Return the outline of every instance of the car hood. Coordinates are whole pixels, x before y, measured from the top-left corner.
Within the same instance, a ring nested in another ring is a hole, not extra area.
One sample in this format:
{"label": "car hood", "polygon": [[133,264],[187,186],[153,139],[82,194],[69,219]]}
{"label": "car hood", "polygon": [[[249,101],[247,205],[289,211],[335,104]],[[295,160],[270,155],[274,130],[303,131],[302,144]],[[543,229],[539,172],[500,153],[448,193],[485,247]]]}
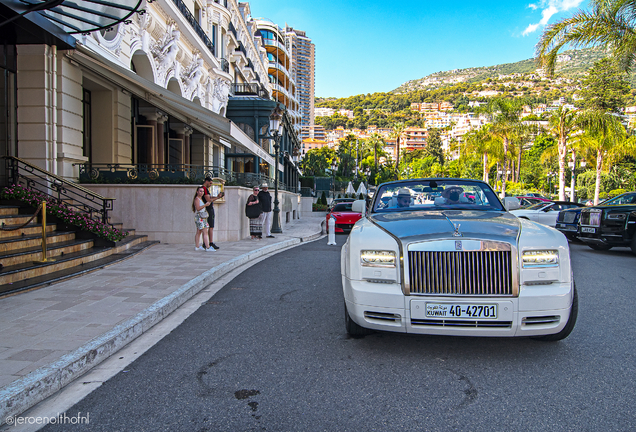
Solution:
{"label": "car hood", "polygon": [[[369,217],[371,221],[389,233],[403,241],[431,240],[449,238],[469,238],[488,239],[516,244],[520,231],[520,223],[517,217],[507,212],[493,211],[477,211],[447,210],[445,211],[407,211],[382,214],[374,214]],[[455,227],[461,235],[457,237]]]}

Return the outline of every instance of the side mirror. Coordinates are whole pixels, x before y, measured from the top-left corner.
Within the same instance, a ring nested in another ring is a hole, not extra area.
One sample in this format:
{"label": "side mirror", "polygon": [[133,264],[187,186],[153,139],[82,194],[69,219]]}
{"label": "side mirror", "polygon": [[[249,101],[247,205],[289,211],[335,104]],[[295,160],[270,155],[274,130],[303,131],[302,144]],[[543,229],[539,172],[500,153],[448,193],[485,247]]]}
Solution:
{"label": "side mirror", "polygon": [[520,208],[520,203],[518,198],[514,197],[504,197],[503,202],[504,200],[504,205],[507,211],[515,210]]}
{"label": "side mirror", "polygon": [[366,217],[366,201],[364,200],[357,200],[353,202],[352,207],[352,211],[361,213],[362,217]]}

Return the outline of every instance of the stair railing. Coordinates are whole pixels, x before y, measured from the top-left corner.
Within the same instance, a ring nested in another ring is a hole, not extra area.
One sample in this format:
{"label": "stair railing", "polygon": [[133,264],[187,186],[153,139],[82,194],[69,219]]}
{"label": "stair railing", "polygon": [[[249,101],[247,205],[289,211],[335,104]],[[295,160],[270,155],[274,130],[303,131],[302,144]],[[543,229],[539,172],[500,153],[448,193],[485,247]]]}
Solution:
{"label": "stair railing", "polygon": [[107,198],[100,195],[75,183],[40,168],[22,159],[11,156],[3,156],[6,162],[7,176],[14,185],[20,185],[25,188],[37,191],[50,197],[60,204],[64,204],[72,210],[86,215],[90,218],[99,220],[108,225],[108,212],[113,209],[113,198]]}

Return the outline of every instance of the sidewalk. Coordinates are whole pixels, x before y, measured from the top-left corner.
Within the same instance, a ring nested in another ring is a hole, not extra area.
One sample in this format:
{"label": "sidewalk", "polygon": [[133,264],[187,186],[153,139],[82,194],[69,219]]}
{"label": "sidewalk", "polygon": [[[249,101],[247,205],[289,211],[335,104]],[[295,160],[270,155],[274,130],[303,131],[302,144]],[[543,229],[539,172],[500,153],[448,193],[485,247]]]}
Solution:
{"label": "sidewalk", "polygon": [[306,217],[287,224],[283,233],[268,239],[219,243],[220,249],[214,252],[194,251],[194,245],[159,244],[127,260],[89,274],[34,291],[22,293],[0,300],[0,425],[9,416],[19,414],[56,392],[142,334],[216,279],[255,258],[319,237],[324,217]]}

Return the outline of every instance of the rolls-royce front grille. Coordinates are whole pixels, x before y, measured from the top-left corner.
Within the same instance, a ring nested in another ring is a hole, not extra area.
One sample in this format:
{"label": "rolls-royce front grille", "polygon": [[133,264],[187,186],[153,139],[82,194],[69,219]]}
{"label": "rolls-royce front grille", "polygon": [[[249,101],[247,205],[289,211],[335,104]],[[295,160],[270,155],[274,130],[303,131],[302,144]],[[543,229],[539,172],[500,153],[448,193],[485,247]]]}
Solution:
{"label": "rolls-royce front grille", "polygon": [[576,214],[575,212],[564,212],[559,215],[559,217],[560,219],[562,215],[562,220],[560,220],[561,222],[566,223],[571,223],[575,222]]}
{"label": "rolls-royce front grille", "polygon": [[601,210],[592,210],[590,211],[581,212],[580,219],[580,224],[588,226],[601,226]]}
{"label": "rolls-royce front grille", "polygon": [[410,292],[414,294],[459,295],[509,296],[513,294],[513,275],[512,277],[511,251],[409,251],[409,270]]}

